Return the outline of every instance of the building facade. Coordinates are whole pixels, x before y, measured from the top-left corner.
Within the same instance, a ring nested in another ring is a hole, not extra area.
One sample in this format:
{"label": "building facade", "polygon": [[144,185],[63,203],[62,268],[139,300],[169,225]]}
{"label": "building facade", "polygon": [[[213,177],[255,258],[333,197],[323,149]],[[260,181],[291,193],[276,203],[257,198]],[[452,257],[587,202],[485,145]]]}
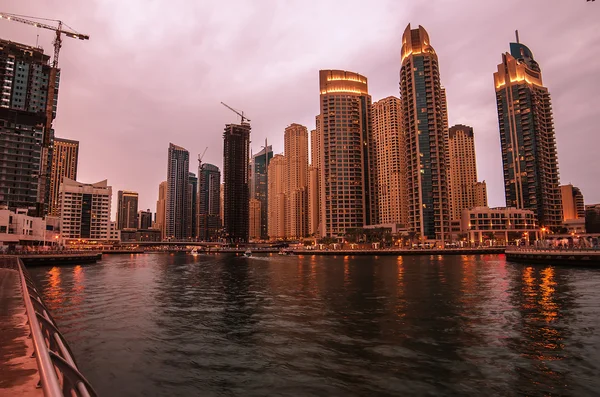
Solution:
{"label": "building facade", "polygon": [[321,236],[344,236],[346,229],[360,228],[366,225],[378,223],[377,181],[375,148],[371,122],[371,97],[368,93],[367,78],[357,73],[339,70],[321,70],[319,74],[320,82],[320,124],[318,128],[322,169],[320,170],[321,224]]}
{"label": "building facade", "polygon": [[188,227],[190,199],[189,168],[189,152],[185,149],[179,146],[170,143],[168,153],[167,190],[165,212],[165,229],[166,239],[175,240],[187,239],[189,230]]}
{"label": "building facade", "polygon": [[577,187],[575,187],[571,184],[560,186],[562,206],[563,216],[563,221],[575,219],[581,219],[585,218],[585,208],[584,199],[580,189]]}
{"label": "building facade", "polygon": [[229,243],[247,242],[249,235],[249,160],[250,124],[244,122],[241,124],[230,124],[226,125],[224,133],[224,154],[223,158],[224,170],[224,214],[223,227],[224,237]]}
{"label": "building facade", "polygon": [[138,212],[138,192],[118,190],[117,215],[117,226],[119,230],[128,229],[137,229],[138,225],[138,220],[137,216]]}
{"label": "building facade", "polygon": [[451,220],[457,220],[461,219],[463,210],[475,207],[487,207],[487,202],[485,182],[477,182],[477,173],[474,138],[473,127],[462,125],[453,125],[449,130],[448,140],[449,162],[450,166],[449,171],[449,178],[450,206]]}
{"label": "building facade", "polygon": [[406,166],[404,144],[404,132],[402,128],[402,108],[400,99],[392,96],[373,103],[373,132],[376,150],[378,175],[379,216],[381,224],[399,224],[406,225],[408,221],[408,212],[406,184]]}
{"label": "building facade", "polygon": [[557,227],[561,225],[563,216],[560,190],[558,165],[553,116],[549,90],[543,85],[541,70],[530,49],[517,41],[517,43],[510,43],[510,53],[502,54],[502,61],[494,75],[504,175],[506,206],[522,209],[529,209],[535,212],[540,226],[549,227]]}
{"label": "building facade", "polygon": [[189,172],[188,182],[189,180],[188,202],[187,231],[187,237],[195,239],[198,237],[197,230],[198,232],[198,227],[197,223],[198,219],[198,178],[195,173]]}
{"label": "building facade", "polygon": [[199,175],[198,214],[198,238],[202,241],[215,241],[220,237],[222,206],[222,186],[220,182],[221,176],[219,168],[214,165],[205,163],[200,166]]}
{"label": "building facade", "polygon": [[[28,46],[0,39],[0,80],[2,87],[0,94],[0,149],[4,153],[0,158],[0,202],[12,209],[27,208],[29,212],[42,216],[46,214],[49,197],[49,170],[52,158],[52,145],[54,138],[54,131],[49,127],[56,114],[58,84],[60,71],[52,68],[49,63],[50,57],[44,54],[42,49]],[[51,74],[56,75],[54,96],[49,94]]]}
{"label": "building facade", "polygon": [[502,207],[500,208],[476,207],[463,210],[461,217],[461,229],[467,236],[468,241],[477,243],[481,243],[485,240],[495,240],[505,244],[511,243],[515,243],[515,240],[523,238],[529,241],[534,241],[538,239],[539,235],[539,231],[534,212],[529,210]]}
{"label": "building facade", "polygon": [[261,239],[261,201],[255,198],[251,198],[249,202],[249,240],[257,240]]}
{"label": "building facade", "polygon": [[311,164],[309,168],[308,195],[308,221],[309,235],[314,236],[321,235],[321,224],[320,220],[321,212],[320,206],[321,204],[320,171],[322,168],[321,162],[322,158],[321,153],[321,141],[320,122],[321,116],[316,116],[316,129],[311,131],[310,140],[311,138]]}
{"label": "building facade", "polygon": [[60,232],[63,240],[77,239],[100,240],[105,240],[109,239],[110,233],[110,217],[111,211],[112,189],[108,184],[106,180],[92,184],[87,184],[78,182],[65,177],[60,187]]}
{"label": "building facade", "polygon": [[156,206],[156,215],[155,228],[161,231],[161,239],[164,239],[166,235],[166,205],[167,185],[167,181],[164,181],[159,184],[158,198]]}
{"label": "building facade", "polygon": [[137,229],[145,230],[148,229],[152,228],[152,211],[149,209],[145,210],[142,210],[138,211],[138,224]]}
{"label": "building facade", "polygon": [[268,145],[258,153],[252,156],[251,164],[250,197],[259,200],[261,205],[260,224],[260,238],[265,240],[268,236],[268,230],[267,226],[268,214],[268,179],[267,177],[268,165],[273,156],[272,146]]}
{"label": "building facade", "polygon": [[287,224],[286,236],[293,239],[303,238],[309,234],[308,224],[308,131],[306,127],[302,125],[293,123],[284,130],[284,155],[286,159],[285,182],[286,182],[285,193],[288,201],[286,218]]}
{"label": "building facade", "polygon": [[438,59],[435,51],[431,45],[428,34],[422,26],[412,30],[409,23],[403,35],[400,76],[400,94],[402,102],[402,116],[405,133],[405,151],[407,170],[408,212],[408,226],[422,238],[437,240],[443,242],[447,241],[450,228],[450,206],[448,192],[447,136],[446,132],[447,116],[445,94],[441,86]]}
{"label": "building facade", "polygon": [[59,138],[54,138],[52,153],[52,162],[50,170],[50,178],[49,209],[48,213],[52,216],[59,216],[59,201],[60,185],[64,177],[76,180],[77,176],[78,155],[79,143],[78,141]]}
{"label": "building facade", "polygon": [[279,154],[274,156],[269,165],[268,174],[268,233],[271,240],[287,238],[287,224],[286,220],[287,210],[286,205],[287,203],[285,191],[286,187],[286,158]]}

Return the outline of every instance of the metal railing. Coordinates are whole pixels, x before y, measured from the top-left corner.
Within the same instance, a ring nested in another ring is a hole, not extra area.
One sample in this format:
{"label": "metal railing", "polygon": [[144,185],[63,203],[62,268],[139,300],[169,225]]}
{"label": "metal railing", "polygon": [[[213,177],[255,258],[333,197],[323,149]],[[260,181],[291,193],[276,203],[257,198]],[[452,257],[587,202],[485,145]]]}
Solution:
{"label": "metal railing", "polygon": [[38,367],[40,379],[38,386],[42,388],[45,397],[73,396],[88,397],[98,396],[85,377],[79,372],[71,351],[43,302],[31,278],[20,259],[15,258],[20,276],[23,295],[34,348],[34,353]]}

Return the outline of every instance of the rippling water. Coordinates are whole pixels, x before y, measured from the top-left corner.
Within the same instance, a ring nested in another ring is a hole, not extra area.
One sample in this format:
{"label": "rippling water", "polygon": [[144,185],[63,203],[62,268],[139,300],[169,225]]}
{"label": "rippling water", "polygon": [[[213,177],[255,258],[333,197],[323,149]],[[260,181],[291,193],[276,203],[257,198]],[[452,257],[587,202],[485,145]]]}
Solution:
{"label": "rippling water", "polygon": [[598,395],[600,388],[600,270],[545,266],[528,267],[505,262],[504,256],[408,257],[239,257],[154,254],[150,255],[108,256],[95,265],[29,269],[44,292],[44,298],[75,353],[80,368],[102,396],[226,396],[447,395]]}

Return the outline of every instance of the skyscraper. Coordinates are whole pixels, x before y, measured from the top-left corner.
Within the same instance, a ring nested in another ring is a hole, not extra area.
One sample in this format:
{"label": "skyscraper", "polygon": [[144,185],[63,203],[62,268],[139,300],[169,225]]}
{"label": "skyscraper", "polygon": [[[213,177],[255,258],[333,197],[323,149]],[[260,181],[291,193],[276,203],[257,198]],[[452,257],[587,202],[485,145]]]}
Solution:
{"label": "skyscraper", "polygon": [[533,210],[540,226],[557,227],[562,224],[562,211],[557,154],[550,94],[547,88],[543,86],[541,70],[529,48],[519,42],[518,37],[516,43],[510,43],[510,53],[502,54],[502,61],[494,75],[504,174],[506,206]]}
{"label": "skyscraper", "polygon": [[50,176],[49,214],[55,216],[59,216],[59,201],[60,185],[64,177],[76,180],[77,176],[78,153],[79,145],[78,141],[59,138],[54,139],[52,154],[52,162]]}
{"label": "skyscraper", "polygon": [[284,153],[286,160],[286,184],[285,191],[287,202],[287,212],[286,216],[287,226],[287,236],[295,239],[304,237],[308,234],[308,131],[306,127],[302,125],[293,123],[284,130]]}
{"label": "skyscraper", "polygon": [[219,231],[221,227],[222,201],[222,186],[220,182],[221,176],[219,168],[211,164],[204,163],[200,166],[199,175],[198,212],[198,238],[202,241],[216,241],[219,236]]}
{"label": "skyscraper", "polygon": [[83,239],[104,240],[109,238],[109,229],[111,208],[112,188],[108,185],[106,180],[92,184],[87,184],[78,182],[65,177],[60,187],[60,198],[59,203],[60,207],[61,231],[61,235],[63,239]]}
{"label": "skyscraper", "polygon": [[585,218],[585,210],[584,199],[580,189],[577,187],[575,187],[571,184],[560,186],[562,203],[563,217],[563,221],[567,220]]}
{"label": "skyscraper", "polygon": [[412,30],[409,23],[403,35],[402,44],[400,79],[400,91],[402,103],[403,124],[405,132],[405,152],[407,163],[408,219],[410,228],[419,234],[421,238],[434,239],[443,242],[448,238],[450,220],[448,195],[446,135],[447,116],[445,98],[440,80],[438,58],[430,42],[428,34],[422,26]]}
{"label": "skyscraper", "polygon": [[188,238],[188,216],[190,201],[189,191],[190,187],[189,180],[189,153],[186,149],[170,143],[168,153],[167,189],[165,219],[166,225],[165,230],[167,239],[173,239],[178,240]]}
{"label": "skyscraper", "polygon": [[195,173],[189,172],[189,194],[188,199],[189,207],[188,205],[187,237],[193,238],[197,238],[197,214],[198,182],[198,178]]}
{"label": "skyscraper", "polygon": [[316,116],[316,129],[311,131],[311,165],[309,168],[308,179],[308,221],[309,235],[314,236],[320,235],[321,224],[320,219],[321,213],[320,182],[321,158],[321,147],[320,116]]}
{"label": "skyscraper", "polygon": [[380,224],[401,224],[406,226],[408,222],[408,213],[406,183],[406,173],[404,143],[404,135],[402,127],[402,110],[400,98],[391,96],[373,103],[373,132],[376,150],[378,174],[378,187]]}
{"label": "skyscraper", "polygon": [[224,232],[224,236],[228,242],[247,242],[249,233],[249,186],[248,182],[249,172],[249,160],[250,124],[243,122],[240,124],[227,124],[223,135],[224,139],[224,155],[223,159],[224,169],[224,220],[223,224]]}
{"label": "skyscraper", "polygon": [[349,228],[361,228],[366,225],[378,224],[376,159],[371,124],[371,97],[368,93],[367,78],[357,73],[339,70],[321,70],[319,74],[320,80],[320,125],[318,129],[321,157],[320,183],[322,236],[342,236]]}
{"label": "skyscraper", "polygon": [[259,238],[264,239],[268,237],[267,223],[268,215],[268,209],[267,188],[268,184],[267,179],[267,166],[273,156],[272,146],[268,145],[259,152],[252,157],[251,166],[250,197],[260,200],[260,233]]}
{"label": "skyscraper", "polygon": [[137,216],[138,210],[138,192],[126,191],[118,190],[117,227],[119,230],[128,229],[138,229],[138,220]]}
{"label": "skyscraper", "polygon": [[138,224],[137,228],[140,229],[150,229],[152,226],[152,213],[150,209],[146,209],[148,210],[142,210],[138,211]]}
{"label": "skyscraper", "polygon": [[249,202],[249,238],[252,240],[257,240],[261,238],[261,201],[255,198],[251,198]]}
{"label": "skyscraper", "polygon": [[287,226],[286,217],[287,209],[286,205],[287,203],[285,191],[286,191],[286,158],[279,154],[274,156],[269,165],[268,172],[268,199],[269,203],[268,216],[268,233],[270,239],[283,239],[287,237]]}
{"label": "skyscraper", "polygon": [[[47,108],[52,109],[51,116],[53,120],[56,115],[57,95],[59,78],[56,79],[56,93],[52,99],[52,103],[48,104],[50,74],[54,70],[49,64],[50,57],[44,54],[42,49],[0,39],[0,81],[2,81],[2,90],[0,94],[0,144],[7,152],[0,159],[0,171],[4,177],[0,179],[0,201],[12,208],[30,208],[31,212],[41,216],[46,213],[49,199],[49,182],[48,173],[51,163],[51,149],[54,136],[54,131],[48,127],[52,120],[47,120]],[[58,69],[55,74],[60,75]]]}
{"label": "skyscraper", "polygon": [[483,197],[481,184],[477,180],[477,174],[475,150],[473,127],[462,125],[454,125],[449,130],[449,156],[450,166],[449,168],[451,220],[460,220],[462,215],[463,210],[475,207],[482,207],[487,206],[487,198]]}
{"label": "skyscraper", "polygon": [[167,181],[164,181],[159,184],[159,188],[156,212],[156,221],[155,228],[161,231],[161,239],[164,239],[166,235],[166,207],[167,185]]}

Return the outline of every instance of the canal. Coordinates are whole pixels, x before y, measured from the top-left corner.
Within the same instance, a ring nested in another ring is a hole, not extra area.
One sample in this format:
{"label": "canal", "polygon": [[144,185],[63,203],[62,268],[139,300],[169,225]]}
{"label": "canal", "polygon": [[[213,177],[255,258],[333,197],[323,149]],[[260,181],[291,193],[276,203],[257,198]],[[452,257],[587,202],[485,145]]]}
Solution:
{"label": "canal", "polygon": [[549,266],[527,266],[507,263],[503,255],[477,256],[376,257],[258,256],[247,258],[228,255],[142,254],[129,256],[107,255],[95,265],[29,268],[47,304],[73,350],[79,366],[101,396],[309,396],[482,395],[596,395],[600,389],[600,270]]}

